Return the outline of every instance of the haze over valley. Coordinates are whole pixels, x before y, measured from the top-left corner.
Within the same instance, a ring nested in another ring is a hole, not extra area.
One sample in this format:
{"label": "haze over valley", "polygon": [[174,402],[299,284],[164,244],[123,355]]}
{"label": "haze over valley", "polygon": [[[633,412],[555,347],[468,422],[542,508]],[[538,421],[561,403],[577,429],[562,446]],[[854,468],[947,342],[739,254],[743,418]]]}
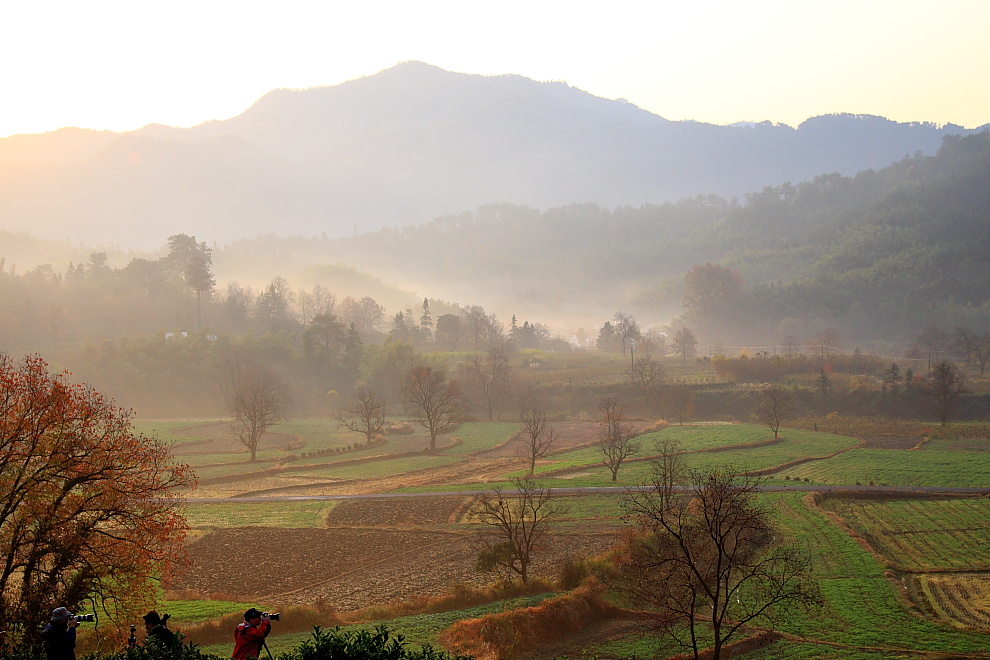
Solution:
{"label": "haze over valley", "polygon": [[[420,62],[408,62],[371,76],[329,87],[271,91],[240,116],[184,129],[153,125],[125,134],[74,129],[0,139],[0,212],[5,220],[0,249],[11,272],[49,263],[57,274],[104,251],[110,268],[121,268],[137,257],[160,258],[168,236],[185,233],[210,246],[220,293],[231,282],[260,289],[278,276],[303,289],[321,284],[340,297],[373,297],[392,315],[430,298],[461,306],[481,305],[504,320],[518,314],[569,340],[580,330],[591,336],[617,309],[635,313],[645,327],[666,328],[672,321],[695,323],[707,345],[768,345],[833,327],[851,344],[905,351],[918,325],[958,326],[986,323],[986,176],[986,129],[924,123],[902,124],[871,116],[831,115],[810,119],[795,128],[765,123],[724,126],[667,120],[623,102],[600,99],[561,82],[540,83],[518,76],[485,76],[451,73]],[[736,297],[702,313],[682,307],[685,272],[711,261],[737,272],[743,285]],[[110,317],[106,328],[126,326]]]}
{"label": "haze over valley", "polygon": [[801,3],[554,3],[318,3],[296,0],[275,4],[39,0],[2,7],[0,138],[0,654],[0,660],[71,660],[59,647],[99,660],[269,658],[277,660],[807,659],[990,658],[990,85],[990,3],[980,0]]}

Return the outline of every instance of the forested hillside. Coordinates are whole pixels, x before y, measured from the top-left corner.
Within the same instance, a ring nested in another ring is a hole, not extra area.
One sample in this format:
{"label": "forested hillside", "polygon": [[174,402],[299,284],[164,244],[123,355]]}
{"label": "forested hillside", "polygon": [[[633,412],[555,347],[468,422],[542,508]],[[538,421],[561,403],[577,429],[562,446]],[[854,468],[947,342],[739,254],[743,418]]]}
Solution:
{"label": "forested hillside", "polygon": [[707,195],[666,204],[607,209],[591,204],[572,205],[543,211],[506,204],[485,206],[472,213],[442,217],[422,226],[383,230],[339,241],[285,240],[283,249],[304,258],[342,260],[377,273],[439,288],[441,294],[455,298],[470,291],[476,301],[494,296],[572,313],[579,306],[599,315],[629,305],[661,322],[682,313],[683,275],[693,266],[713,261],[740,272],[744,284],[736,296],[687,320],[703,325],[711,341],[769,341],[834,325],[850,340],[908,336],[924,325],[985,325],[990,317],[987,263],[990,253],[990,133],[948,138],[935,157],[910,156],[880,170],[866,170],[850,178],[830,173],[805,182],[780,184],[749,195],[742,202]]}
{"label": "forested hillside", "polygon": [[[416,226],[384,229],[339,240],[267,236],[210,249],[218,285],[202,327],[233,329],[247,314],[233,303],[242,298],[252,301],[277,277],[301,291],[322,285],[341,298],[370,296],[393,314],[429,299],[483,306],[506,320],[514,314],[549,325],[552,331],[568,336],[580,327],[591,333],[618,310],[634,313],[644,327],[665,325],[678,316],[694,328],[703,343],[761,345],[811,337],[825,328],[833,328],[847,345],[903,345],[926,326],[985,328],[990,320],[990,276],[985,267],[990,255],[990,133],[948,138],[935,156],[909,156],[889,166],[848,177],[832,174],[766,188],[739,201],[708,194],[666,204],[608,209],[592,204],[576,204],[540,211],[519,205],[495,204]],[[79,248],[63,243],[45,245],[10,233],[3,238],[6,269],[0,271],[5,303],[0,328],[9,345],[56,345],[85,337],[104,338],[195,328],[197,307],[166,253],[96,253],[82,263]],[[736,273],[731,288],[712,301],[684,306],[685,273],[709,262]],[[13,269],[20,257],[51,249],[53,267]]]}
{"label": "forested hillside", "polygon": [[819,177],[810,185],[780,186],[749,197],[746,204],[697,240],[713,243],[712,257],[740,270],[753,286],[736,308],[723,310],[728,317],[774,321],[815,319],[841,326],[853,337],[901,336],[923,325],[985,327],[990,319],[990,273],[986,268],[990,251],[990,135],[984,134],[965,138],[948,138],[936,157],[906,159],[878,172],[866,171],[854,177]]}

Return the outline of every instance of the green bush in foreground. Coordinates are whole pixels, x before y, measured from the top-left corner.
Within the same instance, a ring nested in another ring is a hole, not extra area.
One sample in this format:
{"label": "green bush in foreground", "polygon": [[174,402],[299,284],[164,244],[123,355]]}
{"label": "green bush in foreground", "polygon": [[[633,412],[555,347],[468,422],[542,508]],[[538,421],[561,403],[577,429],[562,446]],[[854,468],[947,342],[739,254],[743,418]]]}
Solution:
{"label": "green bush in foreground", "polygon": [[[392,636],[385,626],[379,626],[372,630],[342,630],[338,627],[327,631],[315,626],[311,638],[295,648],[277,655],[277,660],[371,660],[472,660],[471,656],[451,655],[445,651],[435,650],[427,644],[420,650],[406,649],[403,635]],[[169,650],[156,645],[144,646],[112,653],[85,656],[83,660],[177,660],[217,660],[222,657],[202,652],[193,644],[188,644],[180,650]],[[0,651],[0,660],[44,660],[46,656],[43,647],[39,646]]]}
{"label": "green bush in foreground", "polygon": [[437,651],[427,644],[420,650],[410,650],[405,648],[403,635],[399,635],[392,637],[385,626],[377,626],[374,631],[364,630],[351,630],[345,631],[338,628],[326,631],[317,626],[312,634],[312,639],[305,642],[294,649],[279,655],[280,660],[361,660],[468,660],[469,656],[452,656],[444,651]]}

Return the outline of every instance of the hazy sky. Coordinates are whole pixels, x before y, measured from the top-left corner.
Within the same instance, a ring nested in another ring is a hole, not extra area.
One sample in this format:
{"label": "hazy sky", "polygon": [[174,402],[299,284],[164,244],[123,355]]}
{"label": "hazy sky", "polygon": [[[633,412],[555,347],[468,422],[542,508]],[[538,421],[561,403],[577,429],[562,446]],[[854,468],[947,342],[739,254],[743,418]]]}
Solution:
{"label": "hazy sky", "polygon": [[796,126],[808,117],[833,112],[876,114],[900,121],[928,121],[973,127],[990,122],[990,0],[802,0],[598,2],[375,0],[272,1],[154,0],[0,0],[0,136],[73,126],[126,130],[154,122],[182,126],[239,114],[269,89],[330,85],[371,74],[405,60],[420,60],[452,71],[487,74],[517,73],[537,80],[559,80],[602,97],[626,99],[670,120],[691,119],[719,124],[767,120]]}

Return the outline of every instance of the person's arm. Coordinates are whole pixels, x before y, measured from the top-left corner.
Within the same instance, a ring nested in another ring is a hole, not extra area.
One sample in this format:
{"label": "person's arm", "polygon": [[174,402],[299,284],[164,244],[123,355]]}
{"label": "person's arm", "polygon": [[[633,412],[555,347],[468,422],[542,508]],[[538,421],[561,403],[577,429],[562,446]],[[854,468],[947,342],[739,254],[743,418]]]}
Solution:
{"label": "person's arm", "polygon": [[240,634],[246,639],[254,641],[261,641],[265,639],[271,630],[271,625],[269,621],[263,620],[257,627],[249,626],[242,628]]}

